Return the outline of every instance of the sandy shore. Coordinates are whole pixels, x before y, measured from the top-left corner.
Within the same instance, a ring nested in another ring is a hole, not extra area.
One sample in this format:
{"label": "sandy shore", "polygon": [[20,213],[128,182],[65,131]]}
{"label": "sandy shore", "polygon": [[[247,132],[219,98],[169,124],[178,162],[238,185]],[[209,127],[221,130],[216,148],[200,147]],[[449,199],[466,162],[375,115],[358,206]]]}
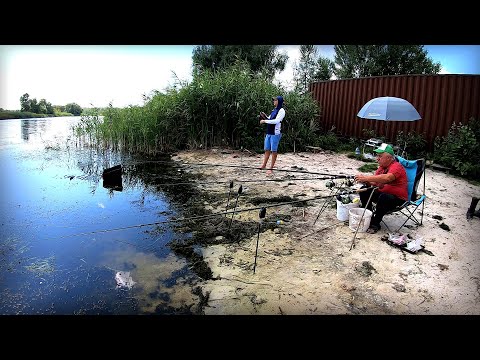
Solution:
{"label": "sandy shore", "polygon": [[[475,217],[467,222],[466,215],[472,196],[480,196],[480,187],[446,173],[426,169],[426,199],[422,227],[411,226],[402,228],[402,233],[416,239],[423,238],[425,250],[413,254],[389,245],[384,239],[389,236],[385,226],[376,234],[358,233],[355,239],[355,247],[351,249],[354,233],[345,221],[339,221],[335,204],[326,208],[314,223],[325,200],[309,201],[305,208],[293,204],[268,208],[264,222],[285,219],[283,223],[259,234],[255,273],[254,268],[257,234],[239,243],[204,246],[201,251],[215,278],[201,284],[203,293],[208,295],[208,303],[204,310],[205,314],[454,314],[462,315],[480,314],[480,219]],[[191,164],[185,167],[193,173],[200,172],[210,181],[218,180],[233,181],[235,197],[240,184],[244,189],[238,200],[238,209],[253,208],[257,205],[248,202],[255,197],[275,198],[282,195],[303,199],[329,195],[330,191],[325,185],[326,180],[298,180],[312,175],[277,170],[269,177],[265,171],[245,168],[260,166],[263,154],[215,150],[205,151],[187,151],[176,153],[174,161]],[[278,154],[276,168],[283,170],[303,170],[320,173],[354,175],[364,163],[343,155],[327,152]],[[224,184],[199,181],[198,188],[227,197],[229,189]],[[259,210],[239,213],[235,220],[259,220]],[[404,220],[400,215],[388,215],[384,219],[391,228],[398,227]],[[204,204],[213,211],[224,211],[226,201]],[[240,167],[193,166],[198,163],[225,165],[237,165]],[[277,183],[271,179],[283,180]]]}

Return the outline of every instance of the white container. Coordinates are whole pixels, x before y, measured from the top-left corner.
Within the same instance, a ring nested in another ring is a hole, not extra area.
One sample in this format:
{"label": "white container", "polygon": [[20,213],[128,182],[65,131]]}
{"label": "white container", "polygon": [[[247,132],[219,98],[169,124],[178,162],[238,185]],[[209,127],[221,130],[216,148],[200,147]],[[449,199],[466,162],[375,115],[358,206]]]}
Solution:
{"label": "white container", "polygon": [[[369,227],[371,221],[372,215],[372,211],[362,208],[354,208],[349,210],[349,228],[353,231],[357,231],[358,226],[358,232],[366,232]],[[362,216],[363,213],[363,218]]]}
{"label": "white container", "polygon": [[349,210],[353,208],[357,208],[360,206],[360,202],[344,204],[341,201],[337,200],[337,219],[341,221],[347,221],[349,218]]}

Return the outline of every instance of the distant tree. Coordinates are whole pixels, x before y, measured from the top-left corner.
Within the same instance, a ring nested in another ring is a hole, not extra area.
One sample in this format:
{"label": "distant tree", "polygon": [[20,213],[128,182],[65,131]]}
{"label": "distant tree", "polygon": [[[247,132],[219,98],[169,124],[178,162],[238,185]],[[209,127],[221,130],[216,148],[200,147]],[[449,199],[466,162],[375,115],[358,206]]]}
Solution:
{"label": "distant tree", "polygon": [[26,112],[30,112],[30,102],[29,95],[27,92],[20,97],[21,111]]}
{"label": "distant tree", "polygon": [[51,103],[50,102],[46,102],[47,114],[54,114],[54,109]]}
{"label": "distant tree", "polygon": [[37,114],[41,113],[39,112],[40,110],[39,105],[36,98],[32,98],[34,99],[30,99],[30,112]]}
{"label": "distant tree", "polygon": [[423,45],[334,45],[335,55],[335,67],[334,74],[340,79],[376,76],[416,74],[439,74],[441,67],[440,63],[434,63],[432,59],[427,56],[428,54]]}
{"label": "distant tree", "polygon": [[333,61],[326,57],[319,56],[317,60],[317,67],[316,71],[314,75],[314,81],[330,80],[334,74],[335,65]]}
{"label": "distant tree", "polygon": [[314,74],[315,70],[315,66],[317,55],[317,48],[313,45],[300,45],[300,57],[298,63],[296,61],[293,66],[295,89],[297,91],[304,93],[307,91],[309,83],[312,81]]}
{"label": "distant tree", "polygon": [[278,53],[276,45],[201,45],[194,48],[192,57],[193,63],[193,75],[195,76],[203,71],[207,69],[214,71],[227,68],[235,64],[237,60],[244,61],[248,63],[253,74],[258,75],[263,75],[272,80],[276,72],[280,72],[284,70],[289,56],[284,53]]}
{"label": "distant tree", "polygon": [[41,99],[38,105],[39,109],[39,114],[52,114],[54,113],[52,105],[44,99]]}
{"label": "distant tree", "polygon": [[21,111],[34,113],[39,114],[54,114],[54,110],[51,104],[44,99],[42,99],[37,104],[37,99],[35,98],[30,99],[29,93],[26,93],[20,97]]}
{"label": "distant tree", "polygon": [[74,103],[70,103],[66,105],[65,106],[65,111],[74,115],[77,116],[81,115],[81,114],[83,110],[78,104]]}
{"label": "distant tree", "polygon": [[37,113],[42,114],[47,114],[47,110],[46,101],[45,99],[41,99],[39,103],[38,104],[39,112]]}
{"label": "distant tree", "polygon": [[333,62],[327,58],[319,56],[315,45],[300,45],[300,56],[299,61],[294,64],[294,76],[295,90],[301,93],[307,93],[309,84],[314,81],[325,80],[329,80],[333,74]]}

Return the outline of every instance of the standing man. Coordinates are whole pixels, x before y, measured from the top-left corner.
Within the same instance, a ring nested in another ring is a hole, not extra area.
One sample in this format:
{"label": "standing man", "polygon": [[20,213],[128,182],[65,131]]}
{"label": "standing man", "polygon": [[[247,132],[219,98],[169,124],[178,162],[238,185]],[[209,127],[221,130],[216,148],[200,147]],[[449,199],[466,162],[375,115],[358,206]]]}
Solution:
{"label": "standing man", "polygon": [[392,146],[385,143],[383,143],[379,148],[375,149],[379,166],[374,175],[369,175],[359,174],[355,175],[355,180],[364,184],[365,187],[375,186],[379,188],[373,188],[360,193],[362,207],[365,207],[372,191],[375,191],[366,209],[372,210],[371,202],[376,202],[376,208],[371,221],[368,233],[375,233],[381,228],[380,224],[385,214],[396,207],[401,205],[408,200],[408,183],[405,168],[396,160]]}
{"label": "standing man", "polygon": [[276,161],[278,148],[279,143],[282,135],[281,132],[281,122],[284,118],[286,113],[283,105],[284,100],[282,96],[278,96],[273,98],[272,97],[274,108],[270,115],[265,119],[260,120],[260,124],[265,123],[267,124],[267,129],[265,138],[264,143],[264,149],[265,151],[263,164],[261,165],[260,169],[264,169],[268,162],[271,153],[272,155],[271,166],[267,173],[268,174],[272,174],[272,170]]}

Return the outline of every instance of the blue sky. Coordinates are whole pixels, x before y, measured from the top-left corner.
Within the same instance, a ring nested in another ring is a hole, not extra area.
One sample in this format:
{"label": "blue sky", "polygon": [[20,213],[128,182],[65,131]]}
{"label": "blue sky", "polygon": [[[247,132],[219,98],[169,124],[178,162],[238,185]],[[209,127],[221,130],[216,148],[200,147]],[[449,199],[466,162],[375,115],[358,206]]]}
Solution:
{"label": "blue sky", "polygon": [[[150,94],[152,90],[163,90],[174,83],[176,77],[181,80],[191,81],[191,59],[194,45],[138,45],[126,46],[108,45],[104,46],[98,45],[54,45],[50,46],[36,45],[0,45],[0,107],[9,110],[20,110],[19,98],[25,93],[38,100],[43,98],[54,105],[63,105],[74,102],[83,107],[106,107],[109,102],[118,107],[143,104],[143,94]],[[452,74],[480,74],[480,45],[425,45],[429,57],[442,65],[441,73]],[[293,72],[292,64],[299,58],[299,46],[295,45],[279,46],[279,51],[287,53],[290,59],[285,70],[275,78],[288,88],[292,84]],[[333,59],[333,45],[318,45],[319,54]]]}

